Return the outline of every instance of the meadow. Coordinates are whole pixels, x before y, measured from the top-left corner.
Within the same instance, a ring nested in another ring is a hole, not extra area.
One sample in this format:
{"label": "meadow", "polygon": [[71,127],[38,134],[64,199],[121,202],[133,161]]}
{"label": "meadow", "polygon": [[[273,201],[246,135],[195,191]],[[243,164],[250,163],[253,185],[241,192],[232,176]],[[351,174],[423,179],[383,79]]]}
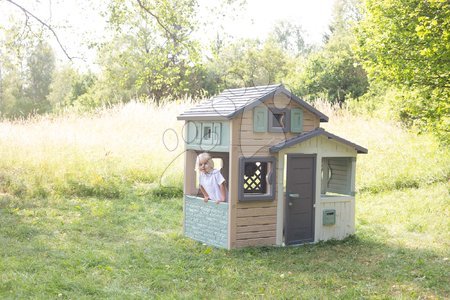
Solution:
{"label": "meadow", "polygon": [[96,298],[130,299],[137,298],[326,298],[406,298],[441,299],[450,297],[450,198],[449,194],[450,154],[432,135],[418,135],[389,120],[357,114],[319,102],[315,106],[330,117],[330,122],[321,125],[329,131],[370,149],[369,154],[358,156],[357,171],[356,234],[343,241],[333,241],[287,248],[265,247],[229,251],[213,248],[183,237],[182,232],[183,124],[175,118],[191,104],[172,103],[160,109],[143,103],[131,103],[87,114],[68,113],[0,123],[0,299],[43,298],[91,299]]}

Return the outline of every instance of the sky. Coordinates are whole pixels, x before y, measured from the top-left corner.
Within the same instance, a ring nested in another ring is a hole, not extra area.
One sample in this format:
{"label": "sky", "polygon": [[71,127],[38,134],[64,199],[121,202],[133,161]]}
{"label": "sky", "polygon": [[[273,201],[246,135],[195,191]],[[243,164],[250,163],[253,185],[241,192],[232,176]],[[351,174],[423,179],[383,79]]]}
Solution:
{"label": "sky", "polygon": [[228,32],[236,36],[249,37],[258,37],[263,38],[270,32],[276,22],[282,20],[286,20],[296,25],[301,25],[306,34],[305,38],[308,43],[313,43],[317,44],[321,42],[323,34],[327,31],[331,16],[334,0],[278,0],[274,1],[270,0],[247,0],[247,10],[235,20],[227,24]]}
{"label": "sky", "polygon": [[[246,0],[247,4],[243,7],[235,5],[233,10],[228,10],[230,16],[223,20],[209,19],[210,24],[201,35],[203,39],[213,38],[217,27],[221,26],[228,36],[239,38],[255,38],[264,39],[277,21],[285,20],[302,27],[305,33],[304,37],[307,43],[321,44],[323,34],[327,31],[331,17],[334,0]],[[95,59],[95,52],[88,47],[91,42],[101,41],[104,37],[106,23],[99,13],[104,7],[105,1],[67,0],[14,0],[19,4],[32,11],[41,19],[54,25],[62,44],[68,51],[71,56],[81,57],[85,60],[79,60],[79,64],[87,63],[91,64]],[[15,19],[24,19],[20,10],[5,1],[0,1],[0,25],[8,24],[10,15]],[[210,10],[219,0],[198,0],[201,13],[206,18],[211,15]],[[64,61],[64,54],[59,48],[56,52],[59,58]],[[210,26],[215,29],[209,31]]]}

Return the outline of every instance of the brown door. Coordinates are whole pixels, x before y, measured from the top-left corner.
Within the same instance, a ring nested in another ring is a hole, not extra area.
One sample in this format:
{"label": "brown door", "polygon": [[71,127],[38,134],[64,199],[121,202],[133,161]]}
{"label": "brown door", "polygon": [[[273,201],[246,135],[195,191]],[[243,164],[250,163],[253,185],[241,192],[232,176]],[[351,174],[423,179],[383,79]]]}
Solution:
{"label": "brown door", "polygon": [[313,209],[315,190],[315,179],[316,155],[287,154],[287,161],[286,203],[285,244],[297,244],[314,241],[314,209]]}

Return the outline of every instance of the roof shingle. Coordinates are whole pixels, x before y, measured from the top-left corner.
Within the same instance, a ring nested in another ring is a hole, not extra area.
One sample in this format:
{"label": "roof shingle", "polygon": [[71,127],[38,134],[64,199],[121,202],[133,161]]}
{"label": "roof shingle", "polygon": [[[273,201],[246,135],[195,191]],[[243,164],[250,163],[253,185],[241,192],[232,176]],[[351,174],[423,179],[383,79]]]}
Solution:
{"label": "roof shingle", "polygon": [[320,118],[322,122],[328,122],[328,117],[304,101],[294,95],[281,84],[277,84],[275,85],[259,86],[224,90],[222,93],[207,100],[203,101],[196,106],[179,115],[176,119],[181,120],[228,120],[233,118],[242,112],[246,109],[251,109],[272,97],[279,92],[283,93],[295,102]]}

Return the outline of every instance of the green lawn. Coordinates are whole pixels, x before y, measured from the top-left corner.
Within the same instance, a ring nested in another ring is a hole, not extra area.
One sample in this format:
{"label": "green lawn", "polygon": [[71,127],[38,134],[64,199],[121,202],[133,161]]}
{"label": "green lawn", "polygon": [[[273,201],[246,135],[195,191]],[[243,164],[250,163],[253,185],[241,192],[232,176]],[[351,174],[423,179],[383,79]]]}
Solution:
{"label": "green lawn", "polygon": [[182,200],[178,198],[160,198],[144,193],[131,193],[119,199],[49,197],[38,201],[26,201],[10,195],[0,196],[0,298],[118,298],[259,298],[265,296],[272,298],[445,298],[450,297],[450,233],[448,184],[439,183],[424,187],[374,194],[366,193],[357,196],[357,234],[344,241],[284,248],[269,247],[229,251],[212,248],[186,238],[182,234]]}
{"label": "green lawn", "polygon": [[[138,102],[93,114],[50,116],[20,121],[1,121],[0,127],[0,299],[53,298],[81,299],[114,298],[120,299],[163,298],[278,298],[382,298],[450,298],[450,152],[431,135],[417,135],[389,121],[353,115],[347,111],[325,110],[331,121],[324,125],[327,130],[369,148],[369,154],[357,156],[356,235],[344,241],[284,248],[267,247],[229,251],[212,248],[182,236],[182,201],[180,192],[183,176],[183,144],[175,136],[163,135],[167,128],[174,128],[181,138],[182,125],[175,117],[186,108],[173,103],[162,110]],[[157,187],[160,182],[175,189],[162,189]]]}

